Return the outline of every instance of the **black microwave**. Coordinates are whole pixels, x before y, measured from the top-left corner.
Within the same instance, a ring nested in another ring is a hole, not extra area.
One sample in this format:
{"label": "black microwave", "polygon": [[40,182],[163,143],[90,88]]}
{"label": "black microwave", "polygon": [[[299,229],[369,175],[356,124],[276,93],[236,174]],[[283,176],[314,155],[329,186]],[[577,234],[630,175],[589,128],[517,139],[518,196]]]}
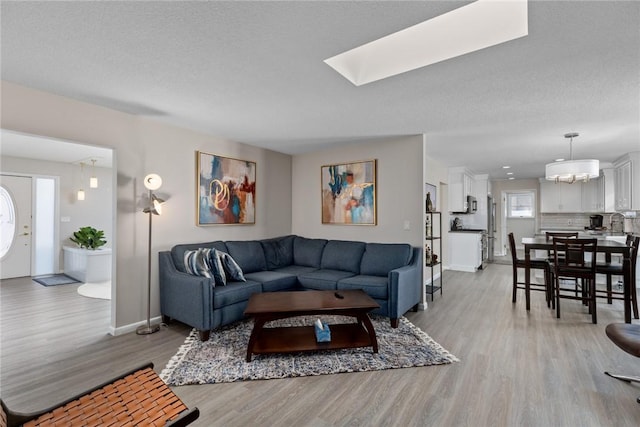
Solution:
{"label": "black microwave", "polygon": [[475,197],[473,196],[467,196],[467,213],[473,213],[477,211],[477,201]]}
{"label": "black microwave", "polygon": [[475,213],[477,210],[477,201],[475,197],[473,196],[467,196],[466,199],[466,203],[465,210],[458,212],[453,212],[451,213],[458,214],[468,214]]}

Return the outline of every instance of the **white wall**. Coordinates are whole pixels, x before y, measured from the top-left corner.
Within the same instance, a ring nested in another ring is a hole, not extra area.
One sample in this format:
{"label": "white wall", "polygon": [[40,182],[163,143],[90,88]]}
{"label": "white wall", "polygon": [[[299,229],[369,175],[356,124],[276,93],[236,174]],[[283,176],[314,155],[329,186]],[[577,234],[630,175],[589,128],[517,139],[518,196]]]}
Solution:
{"label": "white wall", "polygon": [[[157,251],[168,249],[176,243],[219,240],[256,239],[288,234],[291,232],[291,180],[292,164],[290,156],[160,123],[150,118],[128,114],[2,81],[1,97],[1,127],[5,129],[90,144],[115,149],[116,176],[114,180],[116,210],[114,243],[116,252],[116,309],[112,314],[112,326],[117,328],[143,321],[146,317],[147,216],[140,212],[139,201],[145,190],[141,180],[147,174],[153,172],[163,176],[163,185],[158,193],[168,201],[163,206],[163,216],[154,218],[152,258],[152,317],[159,315]],[[257,162],[256,224],[201,227],[195,225],[195,150]]]}
{"label": "white wall", "polygon": [[[507,234],[503,234],[500,230],[505,230],[506,224],[503,224],[502,218],[505,207],[502,193],[506,191],[529,190],[534,190],[536,193],[536,217],[533,224],[533,231],[539,228],[539,214],[540,210],[539,206],[540,202],[539,191],[539,181],[536,179],[517,179],[515,180],[497,180],[491,182],[492,193],[496,204],[496,228],[498,231],[495,237],[495,249],[496,254],[506,254],[505,249],[508,245]],[[531,226],[528,222],[525,226]]]}
{"label": "white wall", "polygon": [[[2,156],[0,160],[0,168],[3,173],[18,173],[30,175],[51,176],[59,176],[60,196],[59,214],[61,218],[67,217],[69,222],[59,222],[60,237],[59,264],[61,270],[63,265],[62,254],[62,245],[76,245],[68,239],[73,233],[83,226],[91,226],[99,230],[104,230],[107,243],[104,247],[112,247],[113,227],[113,185],[113,171],[109,168],[85,168],[84,179],[85,201],[77,201],[76,193],[80,186],[80,166],[76,164],[44,161],[14,157]],[[94,175],[98,177],[99,187],[94,189],[88,187],[89,177]]]}
{"label": "white wall", "polygon": [[441,243],[442,241],[442,253],[439,253],[441,263],[447,268],[449,261],[449,246],[448,235],[450,220],[450,216],[448,210],[448,168],[442,164],[434,160],[428,155],[429,149],[429,142],[427,136],[425,138],[423,162],[424,174],[424,182],[437,186],[436,202],[435,209],[441,212],[442,228]]}
{"label": "white wall", "polygon": [[[383,242],[405,242],[417,246],[422,246],[423,214],[423,140],[422,135],[392,138],[356,144],[344,144],[337,148],[293,156],[293,169],[292,198],[295,202],[292,207],[292,233],[312,238],[319,238]],[[377,159],[377,181],[376,185],[377,219],[377,226],[351,225],[334,225],[322,224],[321,215],[321,167],[326,165],[356,162]],[[403,230],[404,221],[409,221],[410,230]]]}

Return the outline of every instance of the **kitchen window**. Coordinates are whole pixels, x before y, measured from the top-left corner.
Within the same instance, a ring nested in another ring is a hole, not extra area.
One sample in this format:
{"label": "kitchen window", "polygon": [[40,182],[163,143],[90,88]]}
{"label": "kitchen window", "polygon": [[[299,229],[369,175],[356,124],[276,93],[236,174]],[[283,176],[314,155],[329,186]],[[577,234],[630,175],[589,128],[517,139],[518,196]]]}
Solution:
{"label": "kitchen window", "polygon": [[515,192],[507,194],[507,214],[508,218],[535,218],[535,194],[532,190],[526,192]]}

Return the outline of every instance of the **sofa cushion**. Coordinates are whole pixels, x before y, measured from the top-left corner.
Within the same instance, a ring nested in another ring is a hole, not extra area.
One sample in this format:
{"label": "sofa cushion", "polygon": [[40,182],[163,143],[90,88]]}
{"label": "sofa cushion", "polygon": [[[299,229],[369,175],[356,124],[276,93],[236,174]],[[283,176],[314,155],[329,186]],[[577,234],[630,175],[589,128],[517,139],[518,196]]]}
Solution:
{"label": "sofa cushion", "polygon": [[262,283],[262,292],[271,292],[287,290],[292,290],[297,287],[297,278],[295,275],[272,271],[261,271],[247,274],[246,279]]}
{"label": "sofa cushion", "polygon": [[321,262],[321,269],[338,270],[350,272],[354,274],[359,274],[362,255],[365,249],[366,244],[363,242],[349,241],[331,240],[326,245],[323,251]]}
{"label": "sofa cushion", "polygon": [[412,247],[408,244],[393,244],[367,243],[360,266],[360,274],[364,275],[379,276],[387,276],[390,271],[397,268],[408,265],[411,259],[412,253]]}
{"label": "sofa cushion", "polygon": [[262,287],[260,283],[252,281],[247,281],[245,282],[228,282],[226,286],[216,287],[213,289],[214,295],[214,309],[216,309],[237,303],[248,300],[251,294],[255,293],[259,293],[262,291]]}
{"label": "sofa cushion", "polygon": [[266,270],[266,263],[263,248],[259,241],[227,241],[226,245],[229,253],[240,267],[245,274],[260,271]]}
{"label": "sofa cushion", "polygon": [[263,248],[267,269],[271,270],[284,267],[293,264],[293,246],[294,236],[287,236],[271,239],[261,240],[260,242]]}
{"label": "sofa cushion", "polygon": [[313,267],[294,265],[289,265],[291,266],[283,267],[272,271],[290,274],[291,275],[297,276],[317,270],[317,268]]}
{"label": "sofa cushion", "polygon": [[302,286],[309,289],[324,290],[333,290],[337,289],[337,283],[338,281],[347,277],[353,276],[353,274],[349,272],[338,270],[315,270],[298,276],[298,280]]}
{"label": "sofa cushion", "polygon": [[190,250],[196,250],[199,248],[214,248],[226,252],[227,250],[225,242],[221,241],[216,241],[212,242],[208,242],[188,244],[182,244],[176,245],[172,247],[171,252],[172,259],[177,270],[181,272],[186,273],[184,262],[184,255],[185,251]]}
{"label": "sofa cushion", "polygon": [[370,296],[375,299],[380,299],[384,300],[388,299],[388,280],[386,276],[378,276],[359,275],[339,280],[337,284],[337,290],[347,290],[362,289]]}
{"label": "sofa cushion", "polygon": [[323,250],[328,241],[324,239],[310,239],[298,236],[295,236],[293,244],[293,251],[294,263],[295,265],[320,268],[320,266]]}

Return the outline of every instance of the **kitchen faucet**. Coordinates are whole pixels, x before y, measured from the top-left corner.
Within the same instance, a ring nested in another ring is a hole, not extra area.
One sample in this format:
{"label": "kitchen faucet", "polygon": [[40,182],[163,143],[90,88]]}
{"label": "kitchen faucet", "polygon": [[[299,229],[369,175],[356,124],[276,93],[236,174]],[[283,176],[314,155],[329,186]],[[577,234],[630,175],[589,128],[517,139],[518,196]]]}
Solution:
{"label": "kitchen faucet", "polygon": [[624,221],[625,217],[622,213],[616,212],[615,212],[611,214],[610,219],[610,226],[611,232],[614,232],[613,227],[613,221],[615,216],[620,216],[622,219],[621,223],[622,225],[622,229],[619,231],[622,232],[624,231]]}

